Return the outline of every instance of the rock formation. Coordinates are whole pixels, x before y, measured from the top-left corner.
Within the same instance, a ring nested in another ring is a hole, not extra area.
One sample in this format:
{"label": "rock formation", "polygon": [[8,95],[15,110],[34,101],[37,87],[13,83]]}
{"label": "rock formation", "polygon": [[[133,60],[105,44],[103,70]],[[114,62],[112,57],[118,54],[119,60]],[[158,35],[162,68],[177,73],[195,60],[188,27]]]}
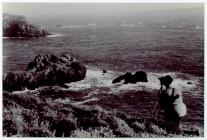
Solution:
{"label": "rock formation", "polygon": [[3,36],[6,37],[44,37],[50,34],[45,30],[40,28],[35,25],[28,24],[25,18],[25,17],[17,15],[3,14]]}
{"label": "rock formation", "polygon": [[134,74],[132,74],[128,72],[123,75],[116,78],[111,82],[114,83],[118,83],[122,81],[123,80],[124,80],[124,84],[132,83],[135,84],[138,82],[148,82],[147,78],[147,74],[145,72],[141,71],[138,71]]}
{"label": "rock formation", "polygon": [[56,85],[65,86],[64,83],[67,83],[79,81],[83,79],[84,79],[86,72],[86,67],[82,65],[79,63],[67,53],[63,53],[63,54],[43,54],[36,56],[34,60],[29,63],[27,67],[25,72],[21,73],[13,72],[6,72],[3,76],[3,89],[8,91],[21,90],[25,88],[32,89],[34,89],[41,86],[49,86]]}

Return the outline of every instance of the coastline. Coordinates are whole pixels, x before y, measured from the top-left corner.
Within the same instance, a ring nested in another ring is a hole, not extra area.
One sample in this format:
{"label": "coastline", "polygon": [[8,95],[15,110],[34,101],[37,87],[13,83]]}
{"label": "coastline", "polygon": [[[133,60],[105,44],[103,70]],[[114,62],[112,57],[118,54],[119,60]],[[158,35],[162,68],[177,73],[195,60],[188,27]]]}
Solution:
{"label": "coastline", "polygon": [[[164,121],[161,110],[159,110],[159,115],[157,116],[158,120],[153,120],[152,126],[154,127],[153,132],[149,132],[143,125],[145,124],[143,119],[150,119],[149,113],[152,107],[155,102],[156,94],[159,88],[159,82],[156,78],[164,74],[147,73],[148,75],[149,83],[125,84],[121,83],[117,84],[112,84],[112,79],[121,74],[121,72],[117,73],[113,71],[108,71],[104,75],[101,70],[95,69],[88,69],[84,80],[67,84],[69,88],[64,88],[57,86],[46,86],[40,87],[34,90],[28,90],[8,92],[3,92],[4,103],[8,102],[3,109],[3,115],[7,115],[7,117],[4,116],[4,121],[16,114],[8,114],[8,112],[16,110],[20,116],[22,115],[21,110],[26,107],[29,112],[33,110],[39,104],[43,104],[47,107],[56,106],[64,106],[83,107],[83,111],[86,108],[93,108],[92,110],[97,107],[104,111],[109,111],[112,117],[118,117],[113,114],[118,114],[122,116],[124,114],[130,118],[135,122],[129,122],[121,118],[124,124],[119,130],[115,130],[112,128],[105,127],[104,127],[98,123],[99,126],[83,130],[78,126],[71,132],[71,136],[75,136],[79,137],[83,132],[86,136],[94,131],[99,131],[95,129],[103,129],[108,132],[106,137],[121,137],[123,136],[132,137],[183,137],[188,136],[197,137],[196,135],[182,134],[181,135],[167,134],[162,126]],[[182,122],[182,128],[185,130],[191,130],[188,128],[195,128],[192,130],[199,130],[199,137],[204,135],[203,133],[202,116],[197,117],[203,112],[203,97],[185,92],[183,97],[188,109],[188,113]],[[182,85],[184,86],[183,90],[188,89],[193,91],[198,81],[194,81],[189,85],[186,83],[191,79],[182,81],[182,78],[177,80],[177,85]],[[46,134],[49,136],[55,136],[55,133],[50,128],[46,128],[50,131]],[[130,130],[131,134],[127,134],[121,129],[126,129]],[[191,108],[197,108],[197,116]],[[143,131],[135,132],[137,127]],[[29,125],[26,122],[22,121],[22,125]],[[137,126],[131,125],[129,124],[137,122]],[[17,132],[23,135],[28,135],[21,132]],[[164,73],[168,75],[173,73]],[[7,101],[7,97],[11,101]],[[51,125],[51,121],[47,123]],[[193,101],[197,104],[192,104]],[[39,117],[44,121],[44,118]],[[92,136],[90,137],[96,137],[96,135]],[[97,135],[101,138],[100,134]],[[29,105],[23,105],[24,103]],[[56,110],[50,110],[53,112]],[[137,121],[141,119],[141,122]],[[88,119],[93,119],[89,117]],[[25,126],[18,126],[23,127]]]}

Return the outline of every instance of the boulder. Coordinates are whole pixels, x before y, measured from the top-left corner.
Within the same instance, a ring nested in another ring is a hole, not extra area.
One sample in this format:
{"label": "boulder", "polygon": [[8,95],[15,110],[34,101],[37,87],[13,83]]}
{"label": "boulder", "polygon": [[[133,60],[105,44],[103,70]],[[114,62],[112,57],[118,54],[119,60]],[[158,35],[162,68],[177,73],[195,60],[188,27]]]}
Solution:
{"label": "boulder", "polygon": [[132,74],[128,72],[123,75],[116,78],[111,82],[114,83],[118,83],[124,80],[124,84],[133,83],[131,84],[136,84],[138,82],[148,82],[147,78],[147,74],[145,72],[141,71],[138,71],[134,74]]}
{"label": "boulder", "polygon": [[29,63],[25,71],[21,73],[13,72],[6,72],[3,77],[3,89],[8,91],[21,90],[25,88],[32,89],[39,88],[37,87],[43,86],[47,86],[58,85],[66,87],[65,84],[66,83],[74,82],[79,81],[85,78],[86,72],[86,67],[82,65],[73,58],[68,54],[67,53],[64,53],[60,54],[43,54],[36,56],[34,60]]}
{"label": "boulder", "polygon": [[123,80],[128,79],[126,78],[131,77],[131,73],[128,72],[126,73],[125,74],[118,77],[113,80],[112,83],[118,83],[122,81]]}
{"label": "boulder", "polygon": [[125,73],[124,78],[124,84],[132,83],[135,84],[137,83],[137,81],[133,74],[132,74],[128,72],[129,73]]}
{"label": "boulder", "polygon": [[103,74],[107,73],[107,70],[104,69],[103,72]]}
{"label": "boulder", "polygon": [[131,76],[134,77],[135,81],[138,82],[148,82],[147,75],[144,71],[138,71],[133,75]]}

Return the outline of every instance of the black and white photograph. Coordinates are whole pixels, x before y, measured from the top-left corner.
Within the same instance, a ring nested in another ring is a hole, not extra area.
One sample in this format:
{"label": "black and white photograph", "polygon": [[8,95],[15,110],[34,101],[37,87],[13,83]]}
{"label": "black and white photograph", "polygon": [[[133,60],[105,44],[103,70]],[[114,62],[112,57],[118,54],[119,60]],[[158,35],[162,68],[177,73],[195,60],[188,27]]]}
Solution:
{"label": "black and white photograph", "polygon": [[81,138],[166,138],[204,138],[204,11],[205,3],[179,2],[153,2],[149,3],[133,2],[92,2],[88,3],[80,2],[2,2],[2,130],[3,137],[22,137],[26,138],[37,137],[49,137],[54,138],[58,137]]}

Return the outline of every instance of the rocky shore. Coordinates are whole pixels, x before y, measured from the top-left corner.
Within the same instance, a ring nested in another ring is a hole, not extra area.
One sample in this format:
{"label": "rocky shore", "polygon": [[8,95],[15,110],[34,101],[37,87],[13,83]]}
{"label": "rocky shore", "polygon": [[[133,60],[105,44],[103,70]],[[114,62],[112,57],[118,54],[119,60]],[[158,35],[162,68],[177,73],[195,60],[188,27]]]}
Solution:
{"label": "rocky shore", "polygon": [[[85,92],[81,91],[72,91],[64,84],[67,83],[76,82],[85,79],[87,68],[78,62],[67,53],[61,53],[59,54],[41,54],[36,56],[27,66],[24,72],[20,73],[14,72],[8,72],[4,73],[3,78],[3,135],[8,137],[12,136],[13,137],[195,137],[203,135],[201,134],[198,129],[183,125],[181,133],[177,134],[168,134],[166,131],[166,124],[164,121],[146,117],[130,114],[128,109],[133,107],[135,111],[140,104],[138,103],[148,102],[144,109],[152,107],[148,100],[153,100],[154,95],[143,91],[136,93],[131,92],[117,95],[111,95],[107,93],[102,93],[95,95],[96,97],[100,96],[99,100],[96,101],[84,102],[92,97]],[[128,73],[120,76],[113,80],[113,83],[124,81],[124,84],[142,82],[148,82],[147,75],[144,71],[139,71],[134,74]],[[122,110],[116,111],[116,108],[122,108]],[[106,69],[102,73],[107,74]],[[80,101],[83,104],[76,104]],[[153,97],[143,98],[147,96],[145,95]],[[149,113],[146,110],[144,113]]]}

